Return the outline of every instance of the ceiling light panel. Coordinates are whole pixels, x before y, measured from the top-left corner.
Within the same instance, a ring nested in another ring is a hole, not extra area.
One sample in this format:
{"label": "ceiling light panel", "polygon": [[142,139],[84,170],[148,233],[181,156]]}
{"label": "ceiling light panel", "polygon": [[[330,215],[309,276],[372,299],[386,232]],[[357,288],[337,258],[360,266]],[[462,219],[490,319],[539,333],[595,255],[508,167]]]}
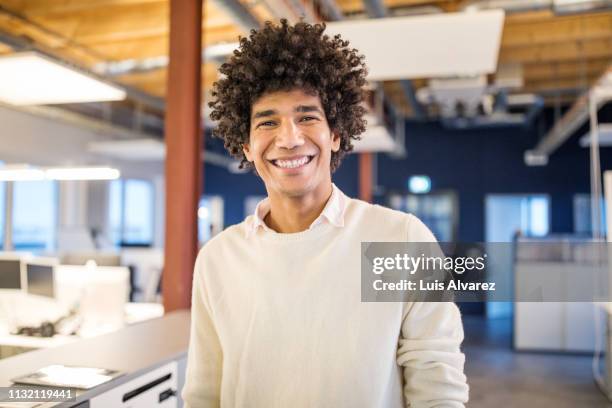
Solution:
{"label": "ceiling light panel", "polygon": [[0,56],[0,101],[15,105],[36,105],[109,101],[125,99],[126,95],[124,90],[99,80],[94,77],[60,64],[36,52],[28,52]]}
{"label": "ceiling light panel", "polygon": [[489,10],[477,12],[449,13],[432,15],[341,21],[327,24],[329,34],[341,34],[343,39],[350,41],[350,47],[359,50],[366,58],[369,81],[377,81],[422,78],[468,76],[494,73],[496,70],[505,15],[503,10]]}
{"label": "ceiling light panel", "polygon": [[67,168],[50,168],[45,171],[46,176],[48,179],[61,181],[74,180],[110,180],[117,179],[121,176],[119,170],[106,167],[77,167],[71,168],[65,167]]}

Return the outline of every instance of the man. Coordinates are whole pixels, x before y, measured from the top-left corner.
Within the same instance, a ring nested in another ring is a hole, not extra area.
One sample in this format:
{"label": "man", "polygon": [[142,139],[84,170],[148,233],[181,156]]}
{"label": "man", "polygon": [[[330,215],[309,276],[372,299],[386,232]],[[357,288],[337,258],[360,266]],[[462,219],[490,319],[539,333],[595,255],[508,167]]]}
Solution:
{"label": "man", "polygon": [[362,58],[342,40],[324,35],[325,26],[302,23],[291,26],[283,20],[279,26],[269,24],[240,41],[240,48],[220,70],[225,76],[214,85],[211,117],[219,122],[215,135],[222,138],[231,154],[241,159],[244,166],[253,167],[265,184],[268,196],[250,217],[213,238],[200,252],[194,270],[191,334],[184,399],[189,408],[222,407],[463,407],[469,392],[463,372],[464,357],[459,348],[464,335],[459,312],[454,303],[365,303],[360,298],[360,249],[362,241],[404,241],[427,242],[435,240],[430,231],[413,216],[349,198],[333,185],[330,177],[365,126],[361,104],[366,72]]}

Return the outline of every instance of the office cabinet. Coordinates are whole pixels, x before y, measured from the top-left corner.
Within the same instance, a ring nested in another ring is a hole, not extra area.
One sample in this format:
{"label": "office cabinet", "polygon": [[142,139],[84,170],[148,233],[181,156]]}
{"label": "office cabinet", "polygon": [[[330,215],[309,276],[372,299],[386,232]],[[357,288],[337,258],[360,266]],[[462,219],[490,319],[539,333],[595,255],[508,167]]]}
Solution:
{"label": "office cabinet", "polygon": [[[596,311],[595,305],[590,302],[574,302],[570,301],[548,302],[524,302],[516,301],[514,308],[514,317],[513,342],[516,350],[531,350],[581,352],[594,352],[596,341],[595,318],[600,319],[600,327],[605,327],[601,311]],[[515,280],[519,283],[516,288],[515,299],[520,300],[527,294],[519,292],[531,286],[524,284],[520,284],[526,276],[530,276],[529,283],[539,282],[533,276],[541,278],[543,290],[546,290],[546,282],[575,282],[576,280],[567,277],[580,272],[584,282],[594,282],[596,276],[602,276],[603,270],[591,267],[581,267],[569,262],[517,262],[515,269]],[[564,287],[569,291],[574,290],[569,283]],[[563,294],[555,294],[556,299],[563,299]]]}
{"label": "office cabinet", "polygon": [[107,408],[111,407],[116,408],[151,408],[155,407],[172,408],[178,408],[178,371],[177,362],[173,361],[118,386],[102,394],[96,396],[90,399],[90,408]]}

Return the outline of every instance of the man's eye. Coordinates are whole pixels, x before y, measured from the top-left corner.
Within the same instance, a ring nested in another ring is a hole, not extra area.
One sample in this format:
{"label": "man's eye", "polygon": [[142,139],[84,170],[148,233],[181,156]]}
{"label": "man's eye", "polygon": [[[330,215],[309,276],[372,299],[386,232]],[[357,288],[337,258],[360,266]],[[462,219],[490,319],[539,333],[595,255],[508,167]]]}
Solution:
{"label": "man's eye", "polygon": [[304,122],[307,121],[317,120],[319,118],[312,116],[305,116],[300,119],[300,121]]}
{"label": "man's eye", "polygon": [[264,127],[273,126],[275,123],[272,121],[264,121],[266,122],[262,122],[257,125],[257,128],[264,126]]}

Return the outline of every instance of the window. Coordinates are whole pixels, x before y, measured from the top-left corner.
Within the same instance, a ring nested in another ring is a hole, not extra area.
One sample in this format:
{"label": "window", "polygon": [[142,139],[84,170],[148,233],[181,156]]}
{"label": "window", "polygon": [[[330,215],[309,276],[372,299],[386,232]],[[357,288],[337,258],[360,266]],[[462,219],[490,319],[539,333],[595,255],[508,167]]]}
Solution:
{"label": "window", "polygon": [[452,193],[441,193],[419,194],[406,194],[404,195],[394,194],[390,196],[389,201],[390,207],[397,210],[414,214],[419,219],[431,230],[438,241],[445,242],[453,242],[455,238],[457,219],[457,207],[455,195]]}
{"label": "window", "polygon": [[266,198],[266,196],[254,195],[250,196],[247,196],[244,201],[244,216],[245,218],[254,213],[258,203]]}
{"label": "window", "polygon": [[[593,232],[592,230],[591,209],[591,198],[590,194],[575,194],[573,198],[573,216],[574,232],[578,234],[591,236]],[[606,224],[605,201],[601,197],[600,206],[601,213],[600,217],[601,223],[600,230],[605,237],[606,231]]]}
{"label": "window", "polygon": [[53,181],[22,181],[13,183],[13,243],[14,249],[34,252],[53,251],[56,245],[57,216],[58,210],[57,183]]}
{"label": "window", "polygon": [[530,196],[522,200],[523,210],[523,218],[521,228],[528,236],[537,237],[541,237],[546,236],[549,232],[549,199],[545,196]]}
{"label": "window", "polygon": [[0,249],[4,249],[4,239],[5,217],[5,207],[6,195],[5,191],[6,187],[4,182],[0,182]]}
{"label": "window", "polygon": [[154,232],[154,190],[153,183],[145,180],[128,179],[111,181],[109,196],[109,215],[111,239],[114,244],[120,246],[148,246],[152,244]]}
{"label": "window", "polygon": [[520,235],[530,237],[542,237],[549,234],[550,222],[550,197],[540,194],[527,195],[513,194],[504,195],[496,194],[486,195],[485,204],[486,211],[485,234],[486,242],[511,242]]}
{"label": "window", "polygon": [[200,200],[198,208],[198,236],[200,244],[207,242],[211,238],[218,233],[222,231],[223,227],[223,198],[219,196],[203,196]]}

